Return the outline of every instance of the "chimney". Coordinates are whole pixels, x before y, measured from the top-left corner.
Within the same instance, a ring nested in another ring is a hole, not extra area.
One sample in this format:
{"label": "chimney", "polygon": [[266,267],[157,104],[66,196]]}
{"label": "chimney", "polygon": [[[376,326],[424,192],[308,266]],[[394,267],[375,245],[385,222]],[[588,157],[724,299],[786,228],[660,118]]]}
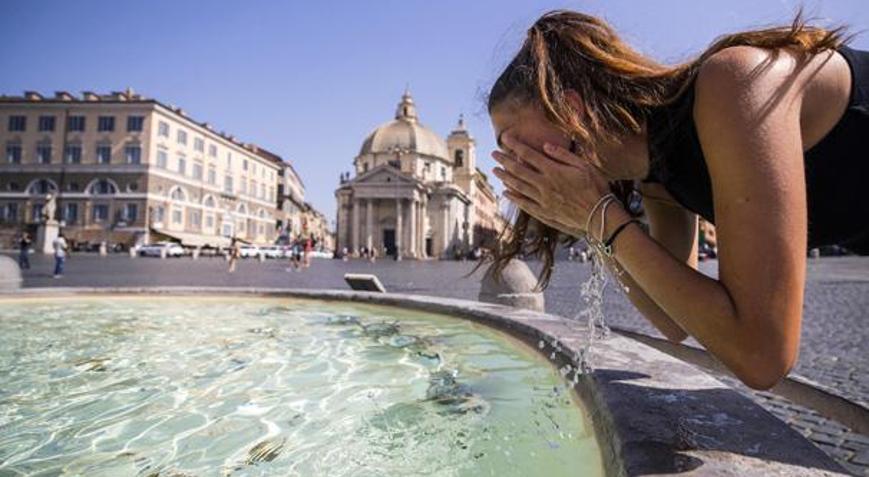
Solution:
{"label": "chimney", "polygon": [[98,101],[100,100],[99,96],[95,93],[90,91],[83,91],[82,93],[84,101]]}
{"label": "chimney", "polygon": [[41,101],[44,97],[39,93],[35,91],[25,91],[24,96],[26,100],[31,101]]}
{"label": "chimney", "polygon": [[56,92],[55,93],[55,99],[63,101],[70,101],[74,100],[74,97],[69,93],[65,91],[58,91]]}

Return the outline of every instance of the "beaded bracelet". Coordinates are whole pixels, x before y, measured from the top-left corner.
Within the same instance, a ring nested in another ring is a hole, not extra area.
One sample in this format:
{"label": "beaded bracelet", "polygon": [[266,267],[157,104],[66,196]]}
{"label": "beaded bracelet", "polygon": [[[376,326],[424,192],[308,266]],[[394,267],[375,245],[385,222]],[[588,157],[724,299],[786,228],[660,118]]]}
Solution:
{"label": "beaded bracelet", "polygon": [[630,224],[635,223],[642,227],[642,223],[637,219],[630,219],[619,226],[610,236],[603,245],[603,251],[608,257],[612,257],[613,253],[613,245],[618,235],[630,225]]}

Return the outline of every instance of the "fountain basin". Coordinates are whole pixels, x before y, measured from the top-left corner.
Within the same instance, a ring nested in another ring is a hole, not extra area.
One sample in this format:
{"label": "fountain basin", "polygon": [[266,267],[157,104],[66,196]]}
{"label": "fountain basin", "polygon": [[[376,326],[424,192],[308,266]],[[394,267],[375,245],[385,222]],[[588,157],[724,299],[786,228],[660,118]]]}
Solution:
{"label": "fountain basin", "polygon": [[[585,439],[580,460],[589,466],[585,469],[572,468],[569,475],[638,475],[680,473],[703,475],[835,475],[842,470],[824,454],[776,418],[710,376],[649,347],[618,335],[596,343],[592,357],[595,373],[582,377],[573,389],[586,410],[588,420],[584,423],[569,417],[558,418]],[[335,306],[371,304],[463,318],[506,333],[555,362],[555,367],[574,366],[571,360],[586,342],[587,330],[566,319],[540,313],[475,302],[419,296],[333,291],[201,288],[163,289],[28,289],[2,295],[0,308],[22,300],[37,303],[47,300],[61,303],[84,299],[114,303],[122,296],[148,297],[150,302],[195,300],[207,297],[235,300],[322,300]],[[429,375],[415,384],[426,398],[437,400],[439,386],[468,385],[458,393],[466,393],[472,409],[464,414],[479,412],[472,407],[480,404],[490,412],[500,405],[480,388],[479,382],[462,382],[466,371],[459,373],[458,384]],[[526,447],[508,442],[510,437],[528,437],[528,430],[512,434],[496,451],[523,449],[519,454],[511,453],[519,464],[498,475],[530,475],[521,468],[529,464],[538,471],[548,461],[528,452]],[[287,441],[248,446],[246,455],[265,460]],[[533,440],[538,444],[559,434],[548,428]],[[463,468],[444,466],[440,468],[442,475],[463,475]],[[447,450],[432,453],[431,460],[444,457]],[[411,346],[414,340],[407,338],[397,345]],[[593,428],[595,437],[591,439],[586,429]],[[473,402],[471,396],[481,397],[482,401]],[[378,324],[366,319],[364,325]],[[360,324],[361,333],[368,331]],[[252,406],[243,411],[254,412]]]}

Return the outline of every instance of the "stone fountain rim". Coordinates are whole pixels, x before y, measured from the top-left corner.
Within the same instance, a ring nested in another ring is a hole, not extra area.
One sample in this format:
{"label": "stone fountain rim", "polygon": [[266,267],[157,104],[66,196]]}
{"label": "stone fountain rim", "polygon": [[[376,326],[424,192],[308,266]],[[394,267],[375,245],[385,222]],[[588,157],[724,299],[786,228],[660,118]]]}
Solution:
{"label": "stone fountain rim", "polygon": [[[612,333],[606,340],[596,343],[592,359],[595,370],[594,376],[581,379],[575,390],[584,403],[597,437],[607,475],[729,475],[752,476],[783,475],[847,475],[839,465],[798,433],[750,400],[699,369],[646,345]],[[524,341],[537,349],[540,342],[546,343],[543,354],[556,353],[558,365],[570,364],[587,336],[587,329],[564,317],[481,302],[421,295],[326,290],[229,287],[119,287],[103,288],[84,287],[80,288],[29,288],[0,292],[0,303],[4,298],[112,295],[243,295],[347,301],[399,307],[460,317],[496,328]]]}

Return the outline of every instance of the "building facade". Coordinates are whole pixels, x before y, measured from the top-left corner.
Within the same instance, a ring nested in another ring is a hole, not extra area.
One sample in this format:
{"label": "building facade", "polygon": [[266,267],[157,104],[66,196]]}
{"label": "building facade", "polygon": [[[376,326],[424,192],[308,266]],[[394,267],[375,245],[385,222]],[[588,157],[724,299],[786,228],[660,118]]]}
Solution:
{"label": "building facade", "polygon": [[278,156],[214,130],[209,124],[196,122],[179,109],[128,91],[100,95],[86,91],[80,98],[62,91],[49,98],[30,91],[22,97],[0,96],[0,146],[5,154],[0,162],[0,232],[5,238],[38,225],[49,193],[55,197],[57,218],[65,235],[74,242],[106,242],[128,246],[164,239],[175,240],[192,247],[225,246],[233,236],[255,243],[272,243],[278,234],[278,183],[285,164]]}
{"label": "building facade", "polygon": [[354,161],[355,176],[343,175],[335,194],[337,202],[336,233],[336,250],[347,249],[351,254],[374,249],[377,253],[410,258],[445,258],[464,253],[480,243],[475,235],[496,221],[488,219],[498,215],[497,199],[485,176],[476,167],[475,143],[461,119],[446,141],[419,122],[416,106],[409,92],[405,92],[399,103],[393,120],[380,126],[368,135]]}

